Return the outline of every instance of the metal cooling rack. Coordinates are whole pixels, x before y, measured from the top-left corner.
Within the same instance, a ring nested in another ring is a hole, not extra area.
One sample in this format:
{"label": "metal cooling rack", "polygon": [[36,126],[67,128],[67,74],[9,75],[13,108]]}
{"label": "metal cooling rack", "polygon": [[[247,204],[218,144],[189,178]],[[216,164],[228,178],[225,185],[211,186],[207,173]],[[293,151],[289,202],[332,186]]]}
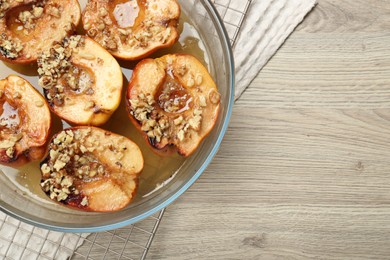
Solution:
{"label": "metal cooling rack", "polygon": [[73,254],[71,258],[72,260],[91,259],[109,259],[107,260],[116,259],[127,260],[145,259],[146,256],[163,216],[165,209],[162,209],[157,215],[153,216],[129,226],[115,230],[91,234],[84,240],[83,245],[78,248]]}
{"label": "metal cooling rack", "polygon": [[[76,260],[119,259],[117,260],[128,259],[132,260],[141,259],[145,259],[163,216],[164,209],[154,215],[132,225],[115,230],[97,233],[88,234],[76,234],[71,238],[75,240],[73,250],[64,244],[64,234],[60,235],[57,240],[59,242],[54,242],[49,238],[50,232],[40,235],[34,232],[35,228],[15,220],[10,221],[11,217],[4,219],[0,219],[0,259],[12,260],[27,259],[25,260],[36,259],[41,260],[60,259],[61,252],[65,252],[65,255],[70,255],[69,259]],[[231,42],[233,48],[247,13],[250,7],[251,0],[216,0],[212,1],[223,20]],[[1,230],[7,225],[11,227],[15,230],[11,237],[2,235]],[[51,243],[52,247],[56,248],[55,252],[45,253],[45,244]],[[15,237],[20,235],[26,236],[25,242],[21,243],[13,242]],[[40,240],[40,244],[36,249],[30,242],[34,239]],[[13,250],[21,253],[16,254],[11,254]]]}
{"label": "metal cooling rack", "polygon": [[233,48],[240,31],[240,30],[251,4],[252,0],[245,0],[247,1],[242,0],[238,1],[239,0],[212,0],[218,12],[223,20],[231,42]]}

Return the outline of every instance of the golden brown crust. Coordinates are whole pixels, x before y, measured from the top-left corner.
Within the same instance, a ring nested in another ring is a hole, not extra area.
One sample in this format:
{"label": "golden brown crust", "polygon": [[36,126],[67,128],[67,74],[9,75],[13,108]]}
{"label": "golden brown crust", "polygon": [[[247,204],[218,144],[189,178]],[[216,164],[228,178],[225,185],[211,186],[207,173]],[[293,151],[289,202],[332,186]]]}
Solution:
{"label": "golden brown crust", "polygon": [[41,185],[44,192],[53,200],[61,204],[69,207],[86,211],[108,212],[120,210],[129,204],[134,197],[138,186],[138,177],[143,168],[143,157],[141,152],[137,145],[130,140],[124,137],[102,129],[94,127],[81,127],[83,126],[66,129],[54,136],[51,142],[48,155],[41,163],[41,170],[42,174]]}
{"label": "golden brown crust", "polygon": [[83,13],[82,19],[84,28],[87,34],[108,50],[113,55],[118,58],[128,60],[137,60],[148,56],[152,53],[161,48],[166,48],[172,46],[177,40],[179,36],[178,29],[178,20],[180,16],[180,6],[176,0],[145,0],[139,1],[133,0],[129,1],[111,0],[93,0],[89,1]]}
{"label": "golden brown crust", "polygon": [[20,1],[2,0],[2,8],[0,10],[0,32],[2,32],[0,36],[0,59],[10,63],[25,64],[35,62],[39,53],[49,47],[53,41],[59,41],[66,36],[73,34],[81,18],[81,12],[79,2],[76,0],[28,0]]}
{"label": "golden brown crust", "polygon": [[188,156],[192,154],[214,126],[219,113],[220,101],[220,95],[214,82],[205,67],[194,56],[181,54],[167,55],[157,59],[146,59],[138,63],[133,72],[127,91],[127,108],[131,121],[142,134],[151,146],[164,152],[175,149],[183,156]]}
{"label": "golden brown crust", "polygon": [[41,160],[44,155],[48,138],[51,128],[51,117],[48,105],[42,96],[25,80],[19,76],[11,75],[0,81],[0,109],[1,113],[0,118],[0,163],[9,166],[17,167],[32,161]]}

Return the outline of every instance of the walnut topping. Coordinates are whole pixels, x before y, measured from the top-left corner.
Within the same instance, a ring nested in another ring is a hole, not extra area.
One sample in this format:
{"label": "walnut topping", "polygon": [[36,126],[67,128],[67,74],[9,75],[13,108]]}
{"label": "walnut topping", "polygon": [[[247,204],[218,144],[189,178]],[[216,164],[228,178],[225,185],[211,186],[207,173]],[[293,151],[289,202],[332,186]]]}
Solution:
{"label": "walnut topping", "polygon": [[199,105],[202,107],[206,107],[207,105],[206,97],[202,95],[200,95],[199,98]]}
{"label": "walnut topping", "polygon": [[129,35],[130,33],[130,31],[129,30],[121,29],[123,28],[118,28],[118,32],[125,36]]}
{"label": "walnut topping", "polygon": [[52,16],[56,18],[60,18],[61,17],[61,13],[62,11],[60,6],[56,5],[52,4],[54,5],[48,5],[47,9],[47,13]]}
{"label": "walnut topping", "polygon": [[129,100],[130,106],[130,113],[134,118],[140,122],[142,131],[146,132],[147,136],[155,142],[159,143],[165,138],[168,140],[174,137],[173,134],[181,141],[185,140],[187,132],[190,128],[195,131],[199,131],[202,119],[202,114],[203,112],[201,108],[195,108],[192,116],[188,116],[180,115],[170,122],[164,113],[158,113],[155,107],[156,103],[151,95],[140,94],[138,97]]}
{"label": "walnut topping", "polygon": [[180,76],[184,76],[187,72],[188,70],[186,66],[186,64],[182,64],[175,70],[175,74],[176,73]]}
{"label": "walnut topping", "polygon": [[97,19],[89,20],[84,23],[84,28],[89,36],[93,38],[101,45],[108,50],[115,51],[118,49],[118,45],[125,44],[135,49],[145,49],[156,43],[166,44],[172,35],[172,31],[169,21],[158,21],[154,18],[155,14],[148,12],[145,13],[144,21],[132,29],[125,26],[111,26],[113,22],[110,15],[108,15],[108,10],[103,7],[95,7],[89,12],[95,12],[97,15]]}
{"label": "walnut topping", "polygon": [[155,102],[152,96],[148,95],[140,94],[138,98],[129,100],[131,109],[130,113],[141,123],[141,129],[147,133],[148,137],[154,139],[159,143],[163,137],[167,137],[168,135],[167,129],[169,128],[169,124],[166,117],[160,113],[161,114],[155,113]]}
{"label": "walnut topping", "polygon": [[37,7],[33,8],[33,13],[34,17],[38,18],[42,16],[43,12],[43,7]]}
{"label": "walnut topping", "polygon": [[[41,166],[42,178],[41,185],[44,191],[49,195],[51,199],[55,199],[58,201],[63,201],[71,197],[79,195],[78,184],[79,180],[88,182],[106,175],[106,166],[99,162],[92,152],[99,146],[99,141],[92,135],[90,131],[70,130],[64,130],[55,137],[49,147],[49,155],[46,161]],[[88,200],[84,196],[79,205],[88,206]]]}
{"label": "walnut topping", "polygon": [[99,9],[99,15],[102,17],[104,17],[109,14],[108,13],[107,9],[106,9],[102,7],[102,8]]}
{"label": "walnut topping", "polygon": [[183,121],[183,118],[184,117],[180,116],[174,120],[174,124],[176,125],[180,125]]}
{"label": "walnut topping", "polygon": [[215,105],[220,103],[220,94],[215,90],[211,90],[209,94],[209,98],[211,102],[211,103],[215,104]]}
{"label": "walnut topping", "polygon": [[10,158],[13,158],[15,150],[15,149],[14,145],[13,147],[9,147],[6,151],[6,155]]}
{"label": "walnut topping", "polygon": [[18,20],[22,23],[24,28],[28,29],[32,29],[35,25],[32,19],[36,17],[29,11],[24,11],[19,13]]}
{"label": "walnut topping", "polygon": [[15,99],[20,99],[21,98],[21,94],[18,92],[14,92],[12,97]]}
{"label": "walnut topping", "polygon": [[3,18],[7,10],[9,9],[10,5],[9,0],[0,0],[0,18]]}
{"label": "walnut topping", "polygon": [[99,31],[103,31],[105,29],[105,25],[106,24],[102,23],[98,25],[97,28]]}
{"label": "walnut topping", "polygon": [[13,135],[7,140],[1,140],[0,143],[0,149],[4,149],[6,150],[6,154],[9,158],[13,158],[14,156],[15,150],[15,146],[17,142],[21,139],[22,139],[23,135],[22,133],[17,133],[19,134]]}
{"label": "walnut topping", "polygon": [[50,168],[46,163],[41,166],[41,170],[44,175],[46,175],[50,173]]}
{"label": "walnut topping", "polygon": [[45,1],[38,1],[38,3],[32,6],[32,10],[30,11],[26,10],[19,13],[18,18],[18,20],[22,25],[23,30],[24,34],[28,35],[30,30],[35,28],[36,20],[40,18],[43,14],[44,12],[44,8],[43,8],[47,1],[43,0]]}
{"label": "walnut topping", "polygon": [[87,197],[84,197],[81,202],[80,204],[83,206],[87,206],[88,205],[88,201]]}
{"label": "walnut topping", "polygon": [[41,54],[38,58],[38,65],[39,83],[45,90],[46,97],[50,103],[59,106],[64,105],[64,93],[63,95],[64,84],[74,90],[79,89],[78,81],[81,71],[76,67],[71,64],[70,60],[72,55],[76,48],[84,45],[84,38],[80,36],[70,36],[72,37],[67,37],[60,43],[54,43],[50,49]]}
{"label": "walnut topping", "polygon": [[104,44],[105,47],[109,50],[116,50],[118,46],[117,45],[115,41],[111,39],[107,39]]}
{"label": "walnut topping", "polygon": [[193,87],[195,85],[195,81],[193,77],[189,76],[191,77],[188,77],[187,83],[186,83],[188,87]]}
{"label": "walnut topping", "polygon": [[16,82],[18,86],[21,86],[25,84],[24,80],[20,79],[18,80],[16,81],[18,82]]}
{"label": "walnut topping", "polygon": [[89,60],[94,60],[96,58],[95,55],[88,53],[86,53],[82,52],[84,53],[79,53],[79,56],[82,58]]}
{"label": "walnut topping", "polygon": [[44,106],[44,102],[40,100],[37,100],[35,103],[36,106],[39,107],[43,107]]}
{"label": "walnut topping", "polygon": [[102,66],[104,64],[104,60],[100,58],[97,58],[97,63]]}
{"label": "walnut topping", "polygon": [[94,37],[97,35],[98,31],[96,29],[92,28],[93,29],[89,29],[87,33],[89,35],[87,36]]}
{"label": "walnut topping", "polygon": [[197,74],[195,77],[195,82],[197,86],[198,84],[198,86],[202,84],[203,80],[203,76],[201,74]]}
{"label": "walnut topping", "polygon": [[189,119],[189,124],[194,130],[198,131],[200,127],[200,125],[202,118],[200,115],[198,115],[194,116],[195,117]]}
{"label": "walnut topping", "polygon": [[0,37],[0,54],[4,56],[9,59],[14,59],[18,57],[19,57],[20,53],[21,52],[23,48],[22,44],[20,40],[16,38],[14,39],[10,38],[6,33],[2,33]]}
{"label": "walnut topping", "polygon": [[91,27],[91,24],[87,23],[84,24],[84,28],[87,32]]}
{"label": "walnut topping", "polygon": [[0,149],[7,149],[14,146],[15,144],[15,142],[13,141],[7,140],[3,140],[1,141],[0,142]]}
{"label": "walnut topping", "polygon": [[93,38],[101,45],[105,48],[109,50],[116,50],[118,47],[116,42],[112,38],[112,28],[108,27],[113,24],[106,8],[100,8],[97,13],[98,17],[98,18],[96,22],[94,21],[88,22],[84,24],[84,28],[87,32],[88,36],[92,37]]}
{"label": "walnut topping", "polygon": [[184,139],[184,134],[185,134],[184,130],[180,130],[177,134],[178,139],[181,141],[185,140]]}

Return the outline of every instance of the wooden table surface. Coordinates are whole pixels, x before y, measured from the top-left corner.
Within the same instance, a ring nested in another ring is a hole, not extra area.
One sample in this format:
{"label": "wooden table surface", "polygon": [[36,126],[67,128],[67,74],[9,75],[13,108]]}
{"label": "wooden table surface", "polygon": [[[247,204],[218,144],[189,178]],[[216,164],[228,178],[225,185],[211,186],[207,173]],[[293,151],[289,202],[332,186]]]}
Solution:
{"label": "wooden table surface", "polygon": [[235,105],[230,126],[220,150],[210,167],[191,188],[168,208],[148,255],[148,259],[298,259],[307,258],[330,259],[347,259],[390,258],[390,0],[318,0],[318,4],[265,67]]}

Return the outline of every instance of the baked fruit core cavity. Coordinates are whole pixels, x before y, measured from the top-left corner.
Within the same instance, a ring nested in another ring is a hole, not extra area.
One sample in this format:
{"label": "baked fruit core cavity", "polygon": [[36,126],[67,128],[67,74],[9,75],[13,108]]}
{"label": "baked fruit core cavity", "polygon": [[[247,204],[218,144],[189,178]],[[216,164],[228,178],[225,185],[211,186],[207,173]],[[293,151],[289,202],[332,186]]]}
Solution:
{"label": "baked fruit core cavity", "polygon": [[168,113],[182,113],[190,109],[193,105],[193,98],[189,91],[187,90],[173,74],[170,68],[166,72],[166,76],[164,81],[159,88],[157,93],[156,98],[158,104],[161,109]]}
{"label": "baked fruit core cavity", "polygon": [[9,62],[19,64],[26,64],[35,62],[39,53],[47,49],[53,41],[60,41],[65,37],[73,34],[81,17],[81,12],[79,2],[75,0],[0,0],[0,59]]}
{"label": "baked fruit core cavity", "polygon": [[[7,28],[14,34],[18,36],[21,39],[28,40],[32,37],[31,33],[36,27],[39,18],[43,15],[44,7],[44,1],[36,1],[35,4],[31,3],[25,5],[21,5],[14,8],[7,12],[5,16]],[[60,17],[60,10],[59,8],[56,16]]]}
{"label": "baked fruit core cavity", "polygon": [[108,12],[111,17],[111,19],[118,27],[123,28],[131,28],[136,25],[140,23],[141,14],[141,10],[140,5],[137,0],[117,0],[111,1],[108,5]]}

